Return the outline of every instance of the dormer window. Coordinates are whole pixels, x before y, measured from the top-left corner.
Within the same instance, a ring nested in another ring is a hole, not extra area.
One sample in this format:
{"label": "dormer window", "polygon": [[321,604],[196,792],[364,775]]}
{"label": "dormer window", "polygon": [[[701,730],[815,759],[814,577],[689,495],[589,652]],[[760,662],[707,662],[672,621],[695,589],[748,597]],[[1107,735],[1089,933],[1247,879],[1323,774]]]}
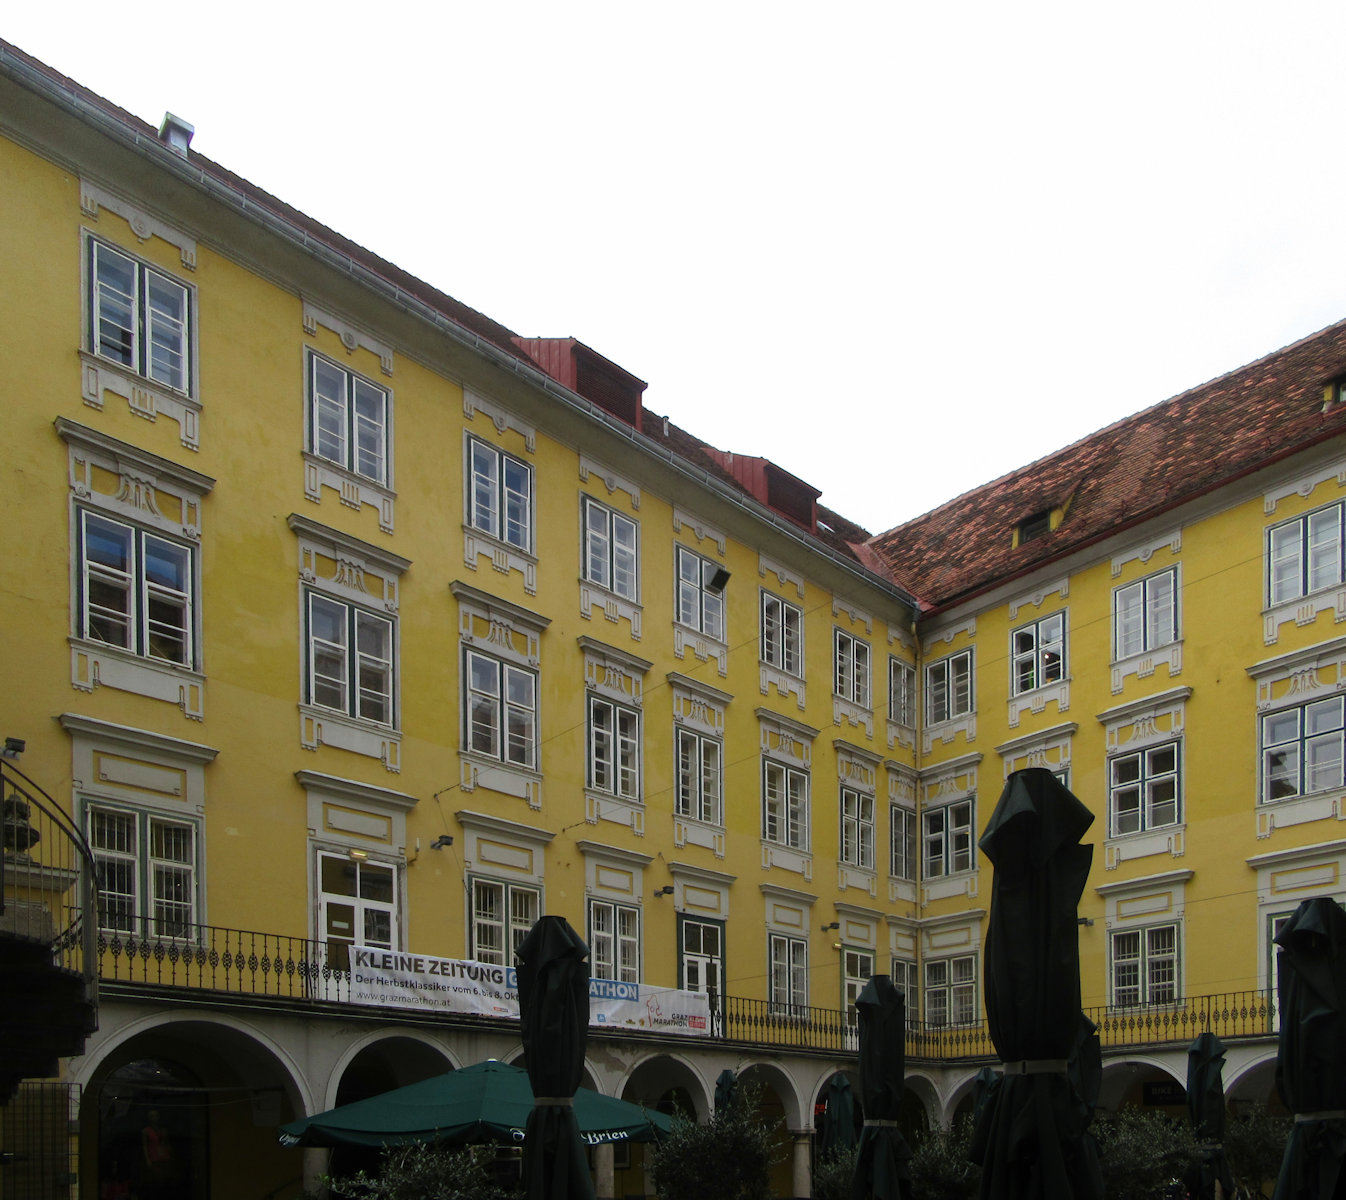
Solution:
{"label": "dormer window", "polygon": [[1016,545],[1022,545],[1029,541],[1047,534],[1051,529],[1051,510],[1043,510],[1026,518],[1019,523],[1016,529]]}

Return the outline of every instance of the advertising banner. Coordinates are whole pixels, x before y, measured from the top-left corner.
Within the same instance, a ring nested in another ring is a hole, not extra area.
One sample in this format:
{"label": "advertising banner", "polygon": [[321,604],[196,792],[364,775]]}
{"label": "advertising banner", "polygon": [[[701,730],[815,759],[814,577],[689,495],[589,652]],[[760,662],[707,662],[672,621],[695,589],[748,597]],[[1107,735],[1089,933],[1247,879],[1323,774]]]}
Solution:
{"label": "advertising banner", "polygon": [[[356,946],[350,949],[352,1003],[443,1012],[519,1017],[516,971],[510,967]],[[647,984],[590,979],[590,1025],[640,1030],[683,1036],[709,1036],[711,1029],[709,998],[705,993],[653,987]]]}

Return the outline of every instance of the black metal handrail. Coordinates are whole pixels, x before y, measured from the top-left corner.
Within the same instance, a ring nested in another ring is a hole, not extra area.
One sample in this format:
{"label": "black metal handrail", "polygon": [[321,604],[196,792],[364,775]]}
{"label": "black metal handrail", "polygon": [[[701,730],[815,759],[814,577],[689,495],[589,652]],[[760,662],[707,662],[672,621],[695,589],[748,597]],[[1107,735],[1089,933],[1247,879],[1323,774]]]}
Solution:
{"label": "black metal handrail", "polygon": [[4,822],[0,852],[0,935],[50,946],[55,965],[83,975],[87,999],[96,1002],[99,973],[96,960],[97,864],[86,837],[57,801],[8,758],[0,758],[0,816]]}

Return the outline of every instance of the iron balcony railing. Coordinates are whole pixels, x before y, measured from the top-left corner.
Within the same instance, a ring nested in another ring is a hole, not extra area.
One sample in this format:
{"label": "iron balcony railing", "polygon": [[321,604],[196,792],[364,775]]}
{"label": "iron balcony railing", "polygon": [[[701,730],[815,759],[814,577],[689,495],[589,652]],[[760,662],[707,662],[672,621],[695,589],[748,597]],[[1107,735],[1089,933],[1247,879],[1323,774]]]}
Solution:
{"label": "iron balcony railing", "polygon": [[[172,937],[146,920],[132,930],[98,932],[97,959],[103,982],[159,989],[188,989],[273,998],[300,1003],[327,1002],[342,1005],[350,1003],[350,975],[344,967],[344,949],[319,940],[212,926],[172,924]],[[1224,1041],[1275,1036],[1276,1026],[1273,996],[1264,990],[1198,996],[1160,1006],[1086,1008],[1086,1015],[1097,1025],[1104,1050],[1186,1045],[1202,1032],[1214,1032]],[[853,1013],[821,1007],[778,1004],[750,997],[712,997],[712,1035],[720,1040],[747,1045],[849,1054],[858,1048]],[[926,1063],[995,1062],[997,1057],[985,1022],[937,1024],[908,1021],[907,1060]],[[496,1021],[508,1018],[464,1016],[463,1021]]]}
{"label": "iron balcony railing", "polygon": [[0,757],[0,816],[3,822],[0,842],[0,936],[51,949],[52,965],[84,976],[86,999],[95,1003],[98,977],[95,952],[96,923],[96,863],[85,836],[57,802],[9,758]]}

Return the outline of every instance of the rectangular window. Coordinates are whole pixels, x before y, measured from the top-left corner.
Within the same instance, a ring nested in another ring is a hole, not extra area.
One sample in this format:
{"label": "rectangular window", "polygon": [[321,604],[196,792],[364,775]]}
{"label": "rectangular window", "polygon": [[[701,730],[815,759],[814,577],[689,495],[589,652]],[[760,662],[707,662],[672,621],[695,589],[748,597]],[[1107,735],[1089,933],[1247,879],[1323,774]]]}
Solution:
{"label": "rectangular window", "polygon": [[862,793],[852,788],[842,787],[840,798],[841,834],[841,861],[854,866],[869,869],[874,867],[875,822],[874,813],[874,797]]}
{"label": "rectangular window", "polygon": [[803,677],[802,612],[798,607],[764,591],[761,595],[761,658],[764,663],[797,677]]}
{"label": "rectangular window", "polygon": [[471,650],[465,650],[464,674],[466,693],[464,705],[465,749],[510,764],[531,769],[537,767],[537,678],[532,672]]}
{"label": "rectangular window", "polygon": [[769,937],[769,1002],[773,1012],[789,1014],[808,1005],[808,947],[806,939],[791,937],[783,934],[771,933]]}
{"label": "rectangular window", "polygon": [[1343,573],[1343,515],[1346,505],[1338,503],[1272,526],[1267,532],[1267,586],[1270,603],[1274,605],[1303,596],[1324,588],[1339,585],[1346,577]]}
{"label": "rectangular window", "polygon": [[1115,837],[1179,823],[1182,819],[1180,784],[1180,746],[1176,741],[1133,753],[1114,757],[1110,764],[1110,790],[1111,836]]}
{"label": "rectangular window", "polygon": [[640,713],[597,696],[591,696],[589,702],[588,755],[590,788],[622,799],[640,801]]}
{"label": "rectangular window", "polygon": [[308,622],[308,658],[307,703],[387,726],[394,725],[393,681],[394,621],[319,593],[306,593]]}
{"label": "rectangular window", "polygon": [[972,652],[970,649],[949,656],[928,666],[926,670],[927,708],[927,723],[934,724],[970,714],[973,703],[973,667]]}
{"label": "rectangular window", "polygon": [[318,856],[319,888],[319,934],[327,949],[327,965],[336,970],[349,971],[349,947],[357,946],[396,950],[398,944],[397,871],[392,864],[353,859],[349,855],[320,852]]}
{"label": "rectangular window", "polygon": [[1170,568],[1118,589],[1114,593],[1115,660],[1120,660],[1156,650],[1178,639],[1177,569]]}
{"label": "rectangular window", "polygon": [[196,666],[193,642],[194,553],[191,548],[123,523],[79,509],[80,592],[77,636],[126,649],[141,656],[190,667]]}
{"label": "rectangular window", "polygon": [[916,816],[915,811],[893,803],[890,807],[890,875],[897,879],[911,881],[916,880]]}
{"label": "rectangular window", "polygon": [[187,286],[127,255],[91,238],[89,242],[91,351],[165,387],[184,393],[191,391],[192,292]]}
{"label": "rectangular window", "polygon": [[904,995],[905,1003],[905,1018],[908,1028],[919,1024],[920,1009],[920,988],[918,968],[916,961],[893,956],[891,961],[890,974],[894,987]]}
{"label": "rectangular window", "polygon": [[99,868],[100,927],[108,931],[146,937],[186,939],[194,936],[197,919],[198,854],[195,824],[162,818],[146,812],[90,806],[88,810],[89,841]]}
{"label": "rectangular window", "polygon": [[765,761],[764,766],[763,803],[763,839],[799,850],[808,850],[809,778],[805,771],[783,765],[773,761]]}
{"label": "rectangular window", "polygon": [[685,729],[678,729],[676,733],[677,766],[675,804],[677,815],[719,826],[722,822],[721,785],[721,769],[722,747],[718,741]]}
{"label": "rectangular window", "polygon": [[474,961],[505,966],[513,965],[520,944],[540,915],[541,892],[535,887],[475,878],[472,882],[472,918],[470,956]]}
{"label": "rectangular window", "polygon": [[1110,941],[1111,961],[1112,1005],[1119,1007],[1176,1003],[1180,997],[1179,976],[1179,929],[1175,923],[1142,929],[1113,932]]}
{"label": "rectangular window", "polygon": [[914,667],[902,660],[890,656],[889,699],[889,714],[892,721],[898,724],[914,728],[916,721],[916,677]]}
{"label": "rectangular window", "polygon": [[1064,672],[1064,642],[1065,622],[1064,613],[1057,613],[1015,629],[1011,636],[1011,673],[1013,694],[1018,695],[1062,680]]}
{"label": "rectangular window", "polygon": [[927,1024],[939,1026],[972,1024],[977,1018],[976,987],[976,955],[964,955],[946,959],[928,960],[924,963],[924,1012]]}
{"label": "rectangular window", "polygon": [[582,574],[585,580],[633,602],[638,600],[638,527],[635,521],[600,504],[586,496],[582,498],[583,531]]}
{"label": "rectangular window", "polygon": [[855,1007],[855,1001],[874,972],[874,956],[872,952],[844,946],[842,953],[843,973],[843,1011],[846,1015],[848,1024],[855,1025],[857,1018]]}
{"label": "rectangular window", "polygon": [[389,411],[389,396],[386,390],[330,361],[311,352],[308,356],[309,392],[309,448],[312,453],[349,471],[383,485],[388,483],[387,462]]}
{"label": "rectangular window", "polygon": [[840,630],[836,630],[834,644],[835,694],[847,700],[866,708],[870,707],[871,685],[870,648],[868,644]]}
{"label": "rectangular window", "polygon": [[970,799],[927,810],[923,813],[923,877],[929,879],[971,870],[974,865],[974,804]]}
{"label": "rectangular window", "polygon": [[526,553],[532,553],[534,543],[533,476],[531,466],[476,438],[468,438],[468,524],[479,532]]}
{"label": "rectangular window", "polygon": [[1266,803],[1343,787],[1343,697],[1338,696],[1267,714],[1261,718],[1262,762],[1262,801]]}
{"label": "rectangular window", "polygon": [[701,557],[685,547],[676,546],[677,589],[676,598],[677,622],[718,641],[724,641],[724,599],[722,591],[710,590],[719,567],[715,562]]}
{"label": "rectangular window", "polygon": [[724,931],[722,923],[701,921],[681,916],[680,923],[681,988],[688,991],[707,992],[712,998],[712,1011],[717,1010],[718,998],[723,995],[723,947]]}
{"label": "rectangular window", "polygon": [[630,982],[639,982],[639,958],[640,942],[639,909],[632,906],[591,899],[589,903],[591,969],[593,978]]}

